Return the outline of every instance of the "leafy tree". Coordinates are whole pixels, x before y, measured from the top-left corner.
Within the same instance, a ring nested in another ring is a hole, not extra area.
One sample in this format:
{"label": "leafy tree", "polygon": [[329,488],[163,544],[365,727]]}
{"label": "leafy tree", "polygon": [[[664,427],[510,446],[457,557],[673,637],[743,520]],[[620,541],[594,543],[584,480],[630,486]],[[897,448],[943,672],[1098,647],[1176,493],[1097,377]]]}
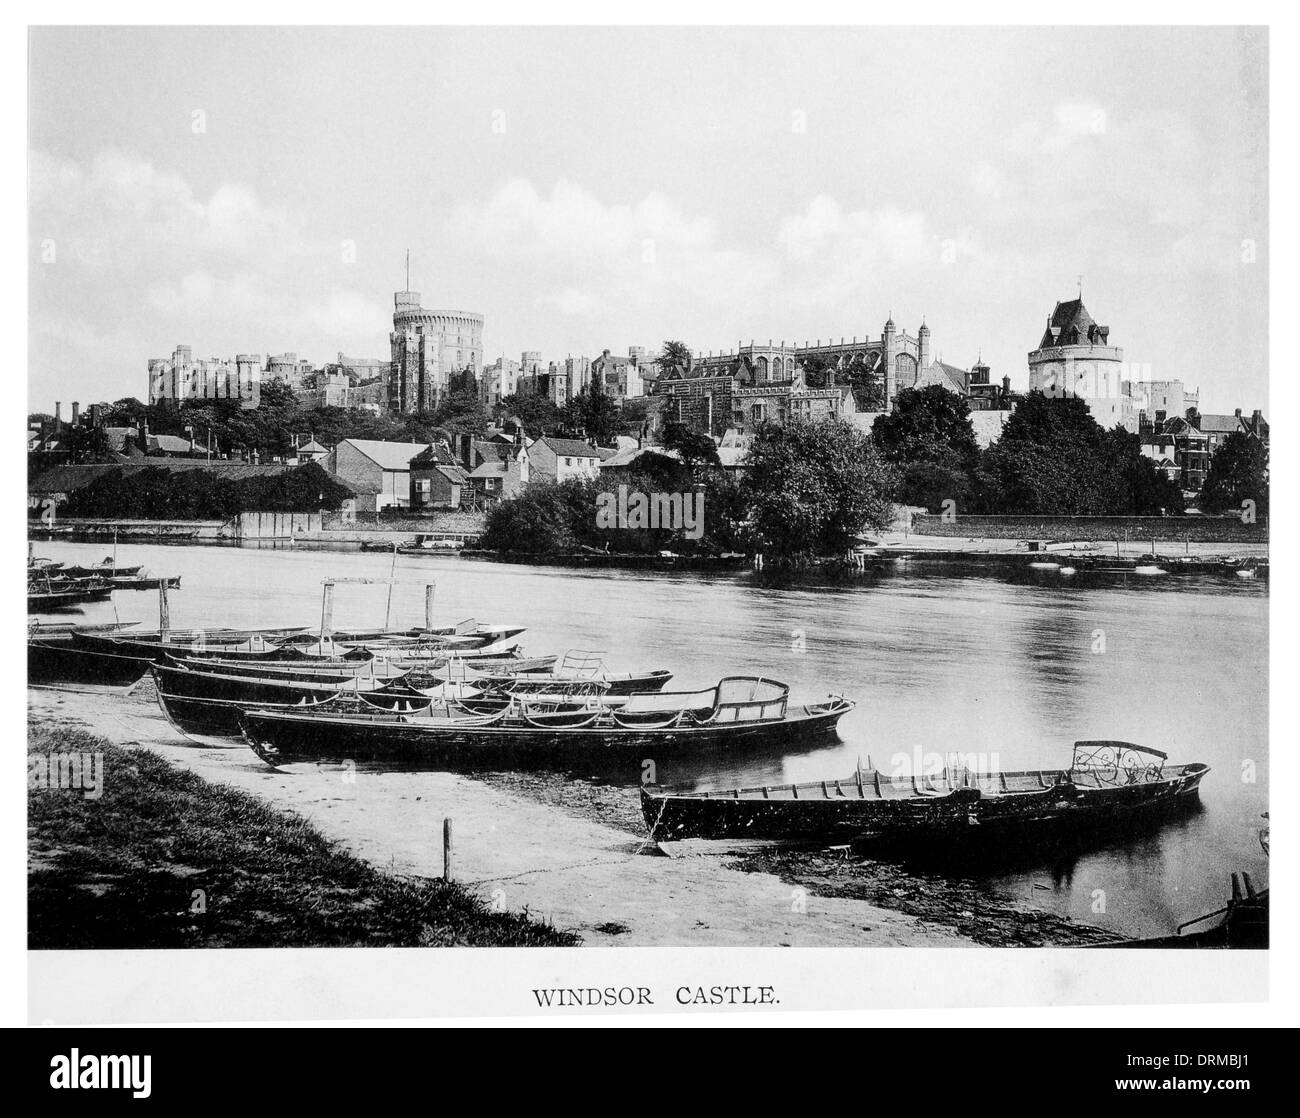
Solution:
{"label": "leafy tree", "polygon": [[883,411],[886,406],[885,386],[883,373],[875,357],[854,356],[840,372],[852,389],[859,407],[866,411]]}
{"label": "leafy tree", "polygon": [[831,371],[837,367],[837,363],[818,354],[810,354],[803,360],[802,365],[805,382],[810,388],[825,388],[830,379]]}
{"label": "leafy tree", "polygon": [[1160,473],[1155,464],[1141,455],[1139,437],[1120,428],[1106,431],[1094,419],[1085,401],[1077,397],[1050,397],[1034,391],[1025,397],[1008,421],[999,440],[984,452],[980,465],[980,504],[986,511],[1013,514],[1102,515],[1140,515],[1182,511],[1181,491]]}
{"label": "leafy tree", "polygon": [[71,494],[62,511],[70,516],[158,519],[224,519],[245,511],[275,511],[298,512],[335,508],[352,495],[351,490],[335,481],[318,463],[310,463],[284,473],[236,481],[203,469],[176,471],[158,465],[127,473],[122,470],[111,471]]}
{"label": "leafy tree", "polygon": [[871,437],[885,459],[899,468],[898,499],[904,503],[938,511],[946,500],[954,500],[959,508],[969,508],[974,488],[972,477],[978,463],[980,454],[965,399],[941,386],[931,385],[919,389],[911,388],[899,392],[892,410],[875,418]]}
{"label": "leafy tree", "polygon": [[623,401],[619,413],[619,434],[624,434],[636,436],[641,435],[649,416],[651,402],[650,397],[643,396],[630,398]]}
{"label": "leafy tree", "polygon": [[661,370],[665,372],[673,368],[679,368],[685,372],[689,372],[693,361],[691,351],[684,341],[677,340],[666,340],[663,344],[658,359]]}
{"label": "leafy tree", "polygon": [[699,482],[704,493],[705,530],[703,540],[704,550],[716,553],[727,551],[748,551],[752,543],[753,533],[750,524],[750,509],[745,485],[733,472],[723,469],[712,469],[704,472]]}
{"label": "leafy tree", "polygon": [[977,462],[979,451],[966,400],[938,384],[921,388],[910,388],[900,391],[890,412],[877,417],[873,422],[872,436],[883,457],[893,464],[927,462],[969,471]]}
{"label": "leafy tree", "polygon": [[573,506],[578,495],[574,490],[585,490],[586,483],[576,478],[559,484],[548,481],[533,481],[516,497],[500,502],[488,514],[481,546],[493,550],[529,553],[552,553],[571,550],[576,543],[573,528]]}
{"label": "leafy tree", "polygon": [[540,435],[557,432],[563,424],[563,416],[560,409],[547,397],[536,395],[515,395],[505,397],[497,407],[497,414],[501,418],[515,417],[531,435]]}
{"label": "leafy tree", "polygon": [[1200,500],[1202,511],[1218,513],[1228,510],[1240,510],[1244,500],[1253,500],[1258,514],[1267,513],[1269,505],[1269,449],[1260,439],[1242,432],[1232,432],[1212,456]]}
{"label": "leafy tree", "polygon": [[478,379],[471,367],[467,366],[460,371],[450,375],[448,381],[448,389],[450,394],[467,394],[477,398],[479,394],[479,386]]}
{"label": "leafy tree", "polygon": [[753,526],[765,549],[784,560],[838,552],[848,547],[853,537],[867,528],[881,529],[892,520],[891,494],[895,478],[869,438],[844,420],[826,418],[813,421],[796,420],[780,425],[764,425],[755,438],[748,455],[745,484]]}
{"label": "leafy tree", "polygon": [[710,436],[678,421],[668,421],[664,427],[662,443],[665,449],[676,451],[689,472],[693,475],[697,467],[702,465],[713,466],[721,466],[716,444]]}
{"label": "leafy tree", "polygon": [[567,404],[562,417],[571,429],[587,437],[595,439],[598,445],[608,446],[613,443],[621,425],[619,410],[613,398],[606,393],[600,384],[593,382],[587,386]]}
{"label": "leafy tree", "polygon": [[[429,416],[429,425],[450,431],[482,434],[487,428],[487,410],[474,390],[465,388],[462,383],[461,388],[453,388]],[[471,381],[474,374],[467,371]]]}

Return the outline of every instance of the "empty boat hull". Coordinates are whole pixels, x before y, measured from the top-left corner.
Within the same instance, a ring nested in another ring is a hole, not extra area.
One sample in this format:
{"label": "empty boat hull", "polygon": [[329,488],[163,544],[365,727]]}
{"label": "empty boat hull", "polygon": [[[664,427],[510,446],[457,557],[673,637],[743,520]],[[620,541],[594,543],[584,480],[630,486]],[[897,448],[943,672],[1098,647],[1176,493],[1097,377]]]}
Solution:
{"label": "empty boat hull", "polygon": [[670,729],[612,726],[523,726],[472,719],[406,719],[383,715],[360,717],[250,709],[243,714],[243,735],[256,754],[272,766],[302,762],[325,763],[351,762],[408,768],[436,769],[443,765],[523,767],[580,760],[585,757],[617,757],[638,765],[643,759],[716,751],[731,753],[833,734],[838,721],[852,703],[800,708],[782,718],[675,727]]}
{"label": "empty boat hull", "polygon": [[1071,781],[1063,771],[1009,773],[991,780],[1025,785],[1024,791],[989,791],[979,785],[993,782],[987,777],[977,778],[973,786],[938,792],[927,789],[914,794],[889,795],[890,779],[868,772],[847,780],[734,791],[674,793],[642,787],[642,811],[651,837],[657,841],[692,839],[769,839],[836,844],[880,836],[944,842],[982,840],[1017,831],[1036,831],[1044,828],[1101,827],[1172,810],[1195,800],[1207,766],[1196,764],[1172,768],[1164,779],[1121,785],[1091,783],[1081,775]]}

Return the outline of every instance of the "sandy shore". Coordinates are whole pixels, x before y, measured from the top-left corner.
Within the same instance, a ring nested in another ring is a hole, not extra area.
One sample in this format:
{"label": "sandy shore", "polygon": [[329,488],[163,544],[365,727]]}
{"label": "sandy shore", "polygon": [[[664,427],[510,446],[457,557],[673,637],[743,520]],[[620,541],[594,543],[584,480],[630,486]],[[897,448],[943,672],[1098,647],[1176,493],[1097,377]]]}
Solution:
{"label": "sandy shore", "polygon": [[443,871],[443,818],[453,819],[454,877],[478,890],[490,905],[546,918],[558,928],[576,930],[587,944],[718,946],[961,946],[975,943],[952,928],[850,897],[818,896],[774,873],[744,871],[714,856],[671,858],[646,853],[642,834],[593,819],[512,789],[447,773],[342,773],[336,770],[281,773],[268,769],[245,745],[198,745],[171,729],[152,700],[148,682],[131,698],[111,693],[30,688],[29,718],[92,730],[118,744],[146,748],[209,780],[252,792],[274,807],[295,812],[362,858],[397,873],[438,877]]}

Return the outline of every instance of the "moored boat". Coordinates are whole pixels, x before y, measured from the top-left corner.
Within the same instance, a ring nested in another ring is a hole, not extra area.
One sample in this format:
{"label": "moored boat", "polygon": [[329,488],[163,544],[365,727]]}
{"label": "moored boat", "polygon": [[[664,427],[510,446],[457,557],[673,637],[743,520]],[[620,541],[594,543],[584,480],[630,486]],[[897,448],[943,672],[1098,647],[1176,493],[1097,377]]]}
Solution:
{"label": "moored boat", "polygon": [[33,684],[76,683],[110,686],[126,686],[138,682],[148,670],[153,661],[146,657],[92,651],[76,647],[70,639],[57,637],[33,636],[28,642],[27,655],[28,681]]}
{"label": "moored boat", "polygon": [[712,688],[697,692],[637,694],[618,707],[584,702],[558,705],[517,700],[488,715],[456,715],[434,709],[411,715],[370,714],[365,716],[248,709],[242,719],[243,736],[267,764],[347,761],[426,768],[465,763],[487,765],[508,762],[512,767],[615,756],[634,762],[650,757],[757,748],[832,733],[840,717],[855,705],[836,695],[822,702],[791,707],[786,684],[757,677],[727,677]]}
{"label": "moored boat", "polygon": [[642,786],[642,811],[652,839],[662,841],[689,839],[769,839],[831,844],[883,837],[952,844],[1002,837],[1012,832],[1037,832],[1053,826],[1097,827],[1168,810],[1194,800],[1209,766],[1199,763],[1165,766],[1166,754],[1136,744],[1111,741],[1077,741],[1069,769],[1002,772],[962,772],[960,780],[951,769],[932,775],[897,776],[861,770],[846,779],[713,791],[671,791]]}
{"label": "moored boat", "polygon": [[29,613],[60,610],[94,602],[106,601],[111,598],[112,586],[102,580],[96,579],[69,580],[63,581],[42,579],[38,582],[28,581],[27,604]]}
{"label": "moored boat", "polygon": [[346,700],[355,700],[362,694],[383,692],[392,688],[389,698],[374,704],[378,709],[412,711],[428,707],[433,698],[404,687],[403,678],[354,677],[346,680],[278,679],[193,670],[182,666],[154,664],[151,668],[160,707],[171,723],[183,732],[239,736],[242,713],[253,706],[274,709],[311,709],[343,701],[342,710],[350,709]]}

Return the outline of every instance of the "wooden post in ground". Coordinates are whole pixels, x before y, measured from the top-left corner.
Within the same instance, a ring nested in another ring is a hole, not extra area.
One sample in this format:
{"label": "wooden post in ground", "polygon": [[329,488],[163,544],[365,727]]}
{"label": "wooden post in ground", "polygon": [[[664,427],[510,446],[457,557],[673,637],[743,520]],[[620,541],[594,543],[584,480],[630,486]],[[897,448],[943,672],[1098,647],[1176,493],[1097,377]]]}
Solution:
{"label": "wooden post in ground", "polygon": [[433,610],[436,586],[436,582],[431,582],[426,585],[425,596],[425,629],[430,631],[433,627]]}
{"label": "wooden post in ground", "polygon": [[332,612],[334,583],[326,580],[323,588],[322,609],[320,633],[320,639],[323,656],[325,643],[332,632]]}
{"label": "wooden post in ground", "polygon": [[161,640],[165,643],[167,639],[169,627],[169,609],[167,585],[167,578],[164,576],[159,579],[159,625],[161,636]]}
{"label": "wooden post in ground", "polygon": [[389,628],[390,624],[393,581],[395,577],[395,569],[397,554],[397,544],[394,540],[392,544],[392,560],[390,570],[390,578],[388,587],[384,628],[386,632]]}
{"label": "wooden post in ground", "polygon": [[443,880],[450,883],[453,879],[453,849],[452,822],[451,818],[445,818],[443,826]]}

